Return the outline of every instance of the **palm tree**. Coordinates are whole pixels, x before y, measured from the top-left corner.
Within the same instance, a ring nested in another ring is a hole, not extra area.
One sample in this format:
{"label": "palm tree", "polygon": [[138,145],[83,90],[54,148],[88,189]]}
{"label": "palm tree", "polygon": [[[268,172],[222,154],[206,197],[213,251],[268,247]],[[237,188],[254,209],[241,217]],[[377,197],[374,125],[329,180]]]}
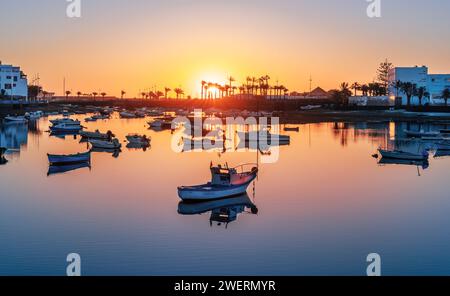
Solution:
{"label": "palm tree", "polygon": [[448,88],[444,89],[441,96],[443,100],[444,99],[445,102],[445,106],[447,106],[447,102],[449,98],[450,100],[450,89]]}
{"label": "palm tree", "polygon": [[94,92],[92,93],[93,97],[94,102],[96,98],[96,96],[99,94],[96,92]]}
{"label": "palm tree", "polygon": [[230,90],[233,86],[232,83],[235,82],[235,78],[231,76],[229,78],[228,76],[229,86]]}
{"label": "palm tree", "polygon": [[82,94],[82,92],[78,91],[77,94],[77,98],[79,99]]}
{"label": "palm tree", "polygon": [[370,90],[368,85],[364,84],[362,85],[361,85],[360,89],[361,89],[363,96],[367,96],[369,91]]}
{"label": "palm tree", "polygon": [[208,92],[209,90],[209,86],[210,88],[209,83],[206,83],[204,87],[205,91],[205,98],[209,98]]}
{"label": "palm tree", "polygon": [[427,92],[426,87],[420,86],[422,87],[417,88],[414,95],[418,97],[419,101],[419,105],[422,106],[422,101],[423,97],[429,97],[429,93]]}
{"label": "palm tree", "polygon": [[411,99],[414,94],[417,93],[417,84],[414,84],[410,82],[409,82],[402,83],[401,88],[401,90],[406,94],[407,98],[407,106],[409,107],[411,104]]}
{"label": "palm tree", "polygon": [[121,99],[123,99],[125,94],[127,93],[123,90],[121,92]]}
{"label": "palm tree", "polygon": [[67,100],[71,93],[71,91],[66,91],[65,93],[66,97],[66,101]]}
{"label": "palm tree", "polygon": [[[171,88],[165,87],[164,91],[164,95],[165,99],[168,99],[168,94],[171,90]],[[203,84],[202,86],[202,98],[203,96]]]}
{"label": "palm tree", "polygon": [[394,81],[392,85],[394,88],[396,92],[396,97],[400,96],[399,95],[399,91],[401,88],[403,82],[399,81],[401,80],[397,80],[395,81]]}
{"label": "palm tree", "polygon": [[354,95],[357,96],[357,90],[359,90],[361,86],[358,82],[354,82],[351,87],[354,91]]}
{"label": "palm tree", "polygon": [[178,100],[180,96],[184,94],[184,91],[180,88],[175,88],[174,91],[176,93],[176,97]]}
{"label": "palm tree", "polygon": [[101,95],[104,99],[107,94],[106,92],[102,92]]}
{"label": "palm tree", "polygon": [[143,99],[147,97],[147,93],[145,92],[141,92],[142,99]]}
{"label": "palm tree", "polygon": [[[207,82],[206,81],[202,81],[201,84],[202,84],[201,95],[202,100],[204,97],[204,91],[205,87],[207,84]],[[207,89],[206,92],[207,94]]]}

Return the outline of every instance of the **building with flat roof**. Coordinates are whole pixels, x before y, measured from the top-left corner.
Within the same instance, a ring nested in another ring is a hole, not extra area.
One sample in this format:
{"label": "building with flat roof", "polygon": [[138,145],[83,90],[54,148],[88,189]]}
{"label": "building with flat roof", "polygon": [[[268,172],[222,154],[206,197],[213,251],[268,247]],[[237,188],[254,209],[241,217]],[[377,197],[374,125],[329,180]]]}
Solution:
{"label": "building with flat roof", "polygon": [[[392,69],[389,75],[389,94],[393,100],[397,95],[401,100],[403,105],[407,105],[407,96],[403,91],[395,89],[394,85],[395,81],[408,82],[415,84],[419,87],[425,87],[430,96],[427,98],[423,98],[422,103],[423,104],[437,105],[444,104],[444,100],[441,97],[442,93],[446,88],[450,89],[450,74],[429,74],[428,67],[424,66],[420,67],[417,66],[413,67],[396,67]],[[411,99],[411,105],[419,105],[419,100],[417,96],[413,96]]]}
{"label": "building with flat roof", "polygon": [[9,98],[18,99],[28,99],[28,87],[27,76],[21,71],[20,67],[15,66],[11,65],[3,65],[0,61],[0,94]]}

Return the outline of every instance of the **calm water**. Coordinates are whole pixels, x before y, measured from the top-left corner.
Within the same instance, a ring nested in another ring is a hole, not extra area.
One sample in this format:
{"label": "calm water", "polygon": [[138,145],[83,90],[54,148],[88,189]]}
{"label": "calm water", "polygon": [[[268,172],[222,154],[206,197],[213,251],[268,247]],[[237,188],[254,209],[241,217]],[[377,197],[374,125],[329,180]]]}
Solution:
{"label": "calm water", "polygon": [[[386,275],[450,275],[450,193],[450,157],[430,158],[429,168],[406,165],[380,165],[372,156],[380,145],[417,151],[420,143],[405,140],[402,131],[407,127],[407,123],[377,122],[352,124],[338,123],[300,125],[300,133],[291,132],[291,145],[281,147],[279,161],[274,164],[260,164],[260,176],[254,187],[249,186],[247,204],[233,207],[238,217],[228,224],[210,223],[211,212],[195,215],[178,214],[179,203],[176,188],[181,185],[198,184],[209,180],[209,162],[236,164],[257,161],[256,152],[228,153],[207,152],[199,153],[175,153],[170,149],[171,133],[148,130],[144,119],[115,119],[83,124],[89,129],[111,130],[123,141],[128,133],[144,133],[152,137],[152,146],[147,151],[124,148],[118,157],[105,153],[93,153],[92,167],[48,176],[47,153],[73,153],[87,150],[86,144],[70,135],[65,138],[51,137],[45,132],[50,124],[46,118],[30,125],[4,125],[0,127],[0,146],[8,146],[7,164],[0,166],[0,275],[65,275],[67,253],[75,252],[81,254],[83,275],[212,275],[216,274],[239,275],[365,275],[366,266],[365,257],[374,251],[382,255],[382,272]],[[425,130],[446,127],[425,125],[420,126]],[[408,128],[420,128],[416,123]],[[185,210],[196,211],[188,206]]]}

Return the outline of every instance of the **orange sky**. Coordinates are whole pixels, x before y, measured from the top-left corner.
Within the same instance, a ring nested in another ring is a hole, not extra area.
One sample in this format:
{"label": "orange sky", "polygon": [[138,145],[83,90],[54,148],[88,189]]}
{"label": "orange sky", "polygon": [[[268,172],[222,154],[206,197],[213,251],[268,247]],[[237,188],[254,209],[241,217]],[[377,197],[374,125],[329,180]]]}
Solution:
{"label": "orange sky", "polygon": [[[65,14],[65,3],[53,0],[37,1],[10,1],[3,6],[10,14],[0,20],[0,35],[4,41],[0,49],[0,57],[3,62],[20,65],[31,79],[39,72],[42,86],[61,95],[65,76],[67,89],[73,92],[104,92],[118,96],[123,88],[129,97],[138,96],[139,92],[145,90],[182,87],[188,95],[199,96],[201,79],[224,83],[228,75],[233,75],[241,84],[247,76],[270,75],[272,85],[278,81],[292,90],[309,91],[309,76],[313,77],[313,87],[320,86],[326,89],[335,88],[342,82],[367,82],[374,79],[377,65],[387,57],[398,66],[429,65],[431,73],[450,72],[450,40],[441,36],[449,36],[450,25],[447,17],[438,17],[446,10],[436,4],[450,8],[450,4],[439,1],[411,1],[401,0],[385,4],[382,19],[370,19],[365,15],[366,1],[351,0],[345,5],[336,0],[302,1],[284,0],[280,2],[270,0],[265,2],[215,1],[142,1],[105,0],[83,1],[82,19],[68,19]],[[409,11],[403,8],[409,3]]]}

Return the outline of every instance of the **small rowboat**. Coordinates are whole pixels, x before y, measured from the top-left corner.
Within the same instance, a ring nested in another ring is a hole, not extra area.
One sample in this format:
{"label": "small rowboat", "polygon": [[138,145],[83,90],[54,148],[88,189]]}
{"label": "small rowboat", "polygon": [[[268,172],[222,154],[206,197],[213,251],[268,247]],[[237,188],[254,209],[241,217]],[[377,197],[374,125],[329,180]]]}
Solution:
{"label": "small rowboat", "polygon": [[28,120],[23,116],[7,116],[3,119],[7,122],[20,123],[26,123]]}
{"label": "small rowboat", "polygon": [[83,127],[79,125],[67,124],[63,123],[61,124],[55,125],[49,128],[53,132],[76,132],[80,131]]}
{"label": "small rowboat", "polygon": [[385,158],[392,159],[415,160],[421,161],[426,160],[427,160],[429,156],[427,151],[425,151],[421,154],[417,154],[403,151],[395,150],[391,151],[387,150],[379,149],[379,153]]}
{"label": "small rowboat", "polygon": [[93,139],[108,140],[114,136],[111,132],[112,131],[109,131],[106,133],[105,134],[100,132],[97,130],[94,132],[82,131],[79,133],[82,138],[89,139]]}
{"label": "small rowboat", "polygon": [[92,139],[88,141],[90,142],[93,147],[94,148],[107,149],[114,150],[122,148],[120,142],[116,139],[111,140],[113,141],[96,140]]}
{"label": "small rowboat", "polygon": [[64,118],[60,119],[50,120],[51,123],[55,126],[60,124],[64,124],[68,126],[69,125],[80,125],[81,123],[80,121],[71,119],[69,118]]}
{"label": "small rowboat", "polygon": [[145,136],[141,136],[136,134],[132,134],[127,136],[126,137],[129,143],[133,144],[148,145],[150,144],[151,139],[144,135]]}
{"label": "small rowboat", "polygon": [[[210,167],[212,176],[212,180],[206,184],[194,186],[184,186],[178,187],[178,194],[181,199],[185,201],[201,201],[212,200],[235,196],[243,194],[247,191],[248,185],[256,179],[258,171],[257,167],[252,167],[251,171],[244,171],[244,165],[234,168],[228,168],[228,166],[223,167],[219,165],[218,167]],[[242,168],[242,172],[238,173],[238,168]]]}
{"label": "small rowboat", "polygon": [[69,155],[58,155],[48,154],[48,159],[50,164],[53,165],[69,164],[82,163],[89,163],[90,161],[91,152],[90,151],[88,152]]}
{"label": "small rowboat", "polygon": [[299,130],[299,127],[297,127],[285,126],[284,129],[284,131],[288,131],[299,132],[300,128]]}
{"label": "small rowboat", "polygon": [[48,176],[53,175],[60,174],[76,170],[83,168],[90,168],[90,163],[88,162],[82,162],[80,163],[67,164],[59,165],[50,165],[47,175]]}

